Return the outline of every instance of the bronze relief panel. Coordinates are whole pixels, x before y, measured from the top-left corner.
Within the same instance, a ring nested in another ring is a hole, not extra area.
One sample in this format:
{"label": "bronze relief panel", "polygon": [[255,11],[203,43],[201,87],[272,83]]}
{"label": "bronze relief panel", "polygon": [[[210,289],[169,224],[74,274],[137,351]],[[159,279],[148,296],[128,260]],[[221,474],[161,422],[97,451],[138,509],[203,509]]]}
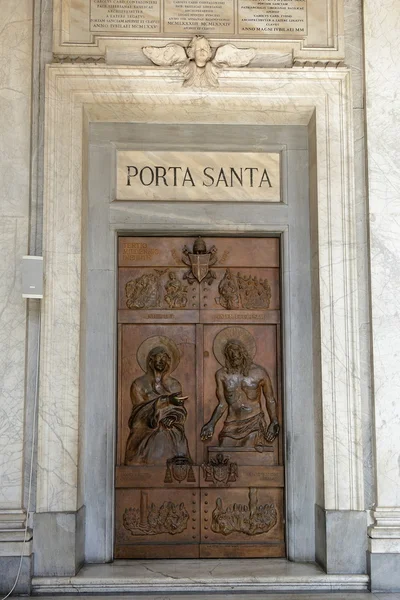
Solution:
{"label": "bronze relief panel", "polygon": [[199,541],[200,531],[199,490],[186,489],[151,489],[144,490],[124,490],[118,489],[116,495],[116,558],[133,557],[152,557],[152,553],[148,553],[148,542],[160,549],[157,553],[162,553],[162,547],[167,555],[174,556],[174,551],[167,546],[181,544],[194,545],[195,552],[192,556],[198,555],[197,546]]}
{"label": "bronze relief panel", "polygon": [[118,460],[116,471],[116,556],[121,558],[265,556],[284,556],[284,475],[282,441],[282,406],[280,384],[280,332],[279,240],[271,238],[121,238],[119,242],[119,305]]}
{"label": "bronze relief panel", "polygon": [[194,367],[195,338],[193,326],[131,325],[121,325],[120,398],[119,466],[166,466],[166,460],[179,456],[196,460],[195,434],[196,423],[195,404],[196,395]]}
{"label": "bronze relief panel", "polygon": [[278,407],[277,372],[276,356],[277,350],[276,327],[251,325],[241,326],[226,326],[206,325],[204,329],[204,423],[200,436],[205,445],[215,452],[217,448],[230,452],[239,450],[242,462],[247,460],[249,464],[263,464],[265,459],[271,464],[278,464],[278,450],[280,423]]}
{"label": "bronze relief panel", "polygon": [[277,489],[258,487],[238,487],[227,489],[209,489],[201,492],[201,541],[205,546],[202,556],[282,556],[284,551],[283,489]]}
{"label": "bronze relief panel", "polygon": [[[260,311],[267,310],[279,310],[279,269],[261,269],[243,268],[239,270],[232,267],[228,267],[224,269],[217,269],[216,274],[217,292],[214,296],[214,302],[208,305],[208,309],[221,310],[256,310]],[[202,304],[200,308],[205,308]]]}
{"label": "bronze relief panel", "polygon": [[185,270],[171,267],[161,268],[142,268],[120,268],[119,279],[119,309],[137,311],[155,309],[175,310],[180,309],[198,309],[198,292],[196,288],[191,288],[184,278]]}
{"label": "bronze relief panel", "polygon": [[280,256],[279,242],[277,238],[206,237],[185,237],[119,237],[119,267],[180,267],[189,264],[182,259],[189,254],[210,254],[218,259],[213,263],[212,268],[223,268],[232,266],[239,269],[244,267],[263,268],[280,268]]}

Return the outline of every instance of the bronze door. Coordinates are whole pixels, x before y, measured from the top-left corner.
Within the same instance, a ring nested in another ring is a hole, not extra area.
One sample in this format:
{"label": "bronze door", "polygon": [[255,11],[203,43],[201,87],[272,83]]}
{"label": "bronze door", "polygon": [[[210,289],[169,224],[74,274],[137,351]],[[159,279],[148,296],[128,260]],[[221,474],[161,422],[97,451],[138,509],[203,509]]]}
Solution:
{"label": "bronze door", "polygon": [[275,238],[246,238],[120,237],[119,242],[119,294],[118,307],[119,355],[117,461],[116,471],[115,558],[284,557],[284,483],[280,354],[280,283],[279,240]]}

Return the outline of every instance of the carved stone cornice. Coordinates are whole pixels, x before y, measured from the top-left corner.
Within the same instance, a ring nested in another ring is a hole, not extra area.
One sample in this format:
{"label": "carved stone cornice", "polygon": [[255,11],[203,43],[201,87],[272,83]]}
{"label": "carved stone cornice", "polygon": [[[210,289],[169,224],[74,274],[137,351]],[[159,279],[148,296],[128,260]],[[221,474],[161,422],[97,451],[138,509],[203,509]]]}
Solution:
{"label": "carved stone cornice", "polygon": [[295,59],[293,64],[293,68],[300,68],[305,69],[303,68],[322,69],[333,69],[335,70],[341,68],[347,68],[346,64],[341,60],[336,61],[326,60],[327,61],[319,60],[303,60]]}
{"label": "carved stone cornice", "polygon": [[72,55],[68,55],[54,54],[52,63],[63,64],[105,64],[105,56],[92,56]]}

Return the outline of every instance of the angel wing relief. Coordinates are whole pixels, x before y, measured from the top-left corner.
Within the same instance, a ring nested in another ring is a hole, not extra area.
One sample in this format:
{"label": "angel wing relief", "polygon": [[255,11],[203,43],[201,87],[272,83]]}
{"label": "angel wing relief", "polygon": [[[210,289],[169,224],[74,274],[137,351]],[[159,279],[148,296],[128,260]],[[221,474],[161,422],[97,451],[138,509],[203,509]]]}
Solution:
{"label": "angel wing relief", "polygon": [[231,44],[222,45],[216,50],[215,55],[207,39],[203,36],[196,35],[191,41],[187,49],[177,44],[172,43],[162,47],[154,47],[148,46],[143,48],[143,52],[155,65],[176,67],[182,74],[184,78],[183,86],[206,87],[217,87],[219,74],[222,70],[228,67],[243,67],[248,65],[254,57],[256,53],[254,49],[241,49]]}

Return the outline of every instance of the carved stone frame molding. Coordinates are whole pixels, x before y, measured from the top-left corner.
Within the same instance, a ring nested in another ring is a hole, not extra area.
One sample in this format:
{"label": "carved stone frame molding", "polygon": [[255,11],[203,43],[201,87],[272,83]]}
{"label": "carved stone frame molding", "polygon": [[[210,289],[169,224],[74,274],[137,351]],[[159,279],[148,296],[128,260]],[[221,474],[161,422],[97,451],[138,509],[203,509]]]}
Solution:
{"label": "carved stone frame molding", "polygon": [[[230,70],[221,74],[219,89],[208,93],[193,89],[181,89],[181,78],[165,69],[76,65],[65,64],[47,66],[44,229],[45,293],[43,303],[38,454],[37,513],[76,513],[83,505],[83,485],[80,464],[80,372],[82,239],[86,231],[87,157],[88,130],[90,122],[227,123],[262,125],[302,125],[308,127],[310,159],[310,207],[313,233],[313,310],[316,321],[314,345],[315,383],[315,396],[321,413],[316,416],[316,436],[321,435],[323,452],[317,458],[320,481],[317,502],[322,511],[364,511],[363,458],[359,369],[355,210],[351,90],[349,71],[345,69],[321,72],[305,69],[301,71],[250,69]],[[73,526],[79,528],[79,518]]]}

